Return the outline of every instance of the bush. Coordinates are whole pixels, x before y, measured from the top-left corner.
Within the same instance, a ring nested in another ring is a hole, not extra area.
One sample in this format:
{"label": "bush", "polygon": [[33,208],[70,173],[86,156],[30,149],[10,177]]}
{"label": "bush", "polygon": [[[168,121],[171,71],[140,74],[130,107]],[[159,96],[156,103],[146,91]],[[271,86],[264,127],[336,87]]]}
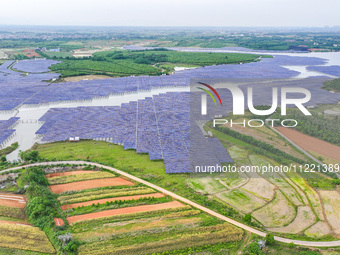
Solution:
{"label": "bush", "polygon": [[269,234],[269,232],[266,236],[266,243],[267,245],[271,245],[275,243],[274,237],[273,234]]}
{"label": "bush", "polygon": [[19,155],[22,160],[28,162],[28,161],[35,162],[39,161],[40,157],[39,159],[39,152],[34,150],[33,151],[27,152],[20,151]]}
{"label": "bush", "polygon": [[249,214],[245,214],[244,219],[245,222],[250,223],[252,219],[251,215]]}

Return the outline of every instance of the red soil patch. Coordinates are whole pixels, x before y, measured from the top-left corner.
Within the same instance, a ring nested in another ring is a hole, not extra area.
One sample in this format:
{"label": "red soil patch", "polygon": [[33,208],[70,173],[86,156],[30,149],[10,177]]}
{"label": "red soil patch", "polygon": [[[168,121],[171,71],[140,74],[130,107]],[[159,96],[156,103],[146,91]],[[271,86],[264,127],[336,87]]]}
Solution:
{"label": "red soil patch", "polygon": [[0,193],[0,205],[12,207],[21,208],[21,209],[25,208],[26,204],[26,200],[25,196],[20,195],[16,195],[7,193]]}
{"label": "red soil patch", "polygon": [[93,204],[98,204],[96,203],[103,204],[107,202],[107,201],[109,202],[119,200],[136,200],[140,198],[144,198],[151,197],[157,198],[164,197],[164,194],[160,193],[155,193],[151,194],[147,194],[139,195],[127,196],[104,199],[101,199],[84,202],[72,204],[65,205],[61,206],[61,209],[64,210],[72,208],[75,208],[79,206],[89,206]]}
{"label": "red soil patch", "polygon": [[112,186],[127,185],[131,186],[135,184],[134,183],[120,177],[117,177],[113,178],[109,178],[90,180],[76,182],[64,184],[54,185],[50,186],[50,190],[51,189],[53,193],[61,193],[67,191],[71,191],[71,190],[75,191],[94,188]]}
{"label": "red soil patch", "polygon": [[78,171],[73,171],[65,172],[53,173],[45,175],[46,178],[50,178],[60,176],[66,176],[75,175],[87,173],[95,173],[99,171],[90,171],[80,170]]}
{"label": "red soil patch", "polygon": [[6,221],[1,221],[0,219],[0,224],[4,223],[5,224],[9,224],[22,225],[33,226],[27,223],[21,222]]}
{"label": "red soil patch", "polygon": [[277,127],[277,131],[278,130],[283,134],[302,148],[307,151],[312,151],[330,158],[340,161],[340,147],[329,143],[324,141],[304,134],[291,128]]}
{"label": "red soil patch", "polygon": [[54,223],[55,221],[56,226],[62,226],[66,224],[64,222],[63,219],[59,218],[54,218]]}
{"label": "red soil patch", "polygon": [[173,202],[161,203],[162,204],[144,205],[131,207],[115,209],[109,210],[93,213],[81,215],[73,216],[67,218],[67,221],[71,224],[77,221],[79,221],[98,218],[117,215],[124,214],[142,212],[159,210],[171,208],[181,207],[186,206],[181,203],[177,201],[171,201]]}

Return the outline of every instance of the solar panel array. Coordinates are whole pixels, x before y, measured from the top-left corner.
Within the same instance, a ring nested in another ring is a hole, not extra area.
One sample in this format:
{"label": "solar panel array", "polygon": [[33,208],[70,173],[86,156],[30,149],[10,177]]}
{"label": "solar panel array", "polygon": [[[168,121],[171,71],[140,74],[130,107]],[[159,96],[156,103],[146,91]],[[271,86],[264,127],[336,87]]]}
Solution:
{"label": "solar panel array", "polygon": [[59,63],[62,63],[59,61],[43,59],[33,59],[31,60],[22,60],[17,62],[13,67],[14,69],[25,72],[32,73],[42,73],[52,71],[48,68],[52,65]]}
{"label": "solar panel array", "polygon": [[3,148],[8,140],[15,132],[15,130],[11,128],[19,119],[20,118],[14,117],[7,120],[0,120],[0,148]]}
{"label": "solar panel array", "polygon": [[118,144],[123,145],[125,149],[136,149],[137,153],[148,153],[151,160],[164,160],[165,168],[168,173],[173,173],[190,172],[193,168],[194,161],[190,161],[190,142],[195,136],[198,141],[203,141],[204,145],[195,156],[200,160],[208,156],[212,157],[214,163],[219,164],[223,162],[232,162],[224,147],[216,140],[209,142],[198,128],[198,132],[190,132],[190,93],[169,92],[157,95],[133,102],[122,104],[121,107],[88,107],[66,108],[51,108],[39,121],[44,121],[44,125],[35,133],[43,136],[42,141],[49,142],[66,140],[71,137],[80,137],[80,139],[92,139],[109,141]]}
{"label": "solar panel array", "polygon": [[[152,77],[143,76],[137,77],[131,77],[115,78],[99,80],[84,80],[76,82],[55,83],[49,84],[41,81],[57,78],[58,74],[47,73],[41,74],[31,74],[24,76],[20,73],[7,69],[14,61],[9,61],[0,66],[0,110],[11,110],[21,104],[44,104],[52,102],[83,100],[90,100],[97,97],[105,97],[115,94],[133,93],[143,91],[147,91],[153,88],[158,88],[172,86],[187,86],[191,78],[288,78],[299,74],[296,72],[282,67],[279,65],[312,65],[325,63],[323,59],[304,57],[275,56],[275,58],[264,59],[260,62],[240,65],[227,65],[209,66],[190,70],[178,71],[175,75]],[[14,67],[21,70],[33,72],[41,72],[48,71],[48,67],[58,62],[51,60],[26,60],[15,63]]]}
{"label": "solar panel array", "polygon": [[8,74],[0,73],[0,111],[9,111],[13,109],[22,104],[31,97],[38,92],[41,91],[50,84],[42,80],[49,80],[57,77],[57,74],[52,73],[38,74],[30,74],[26,76],[22,76],[19,72],[14,72],[14,74]]}
{"label": "solar panel array", "polygon": [[334,65],[330,66],[311,66],[307,67],[307,70],[314,71],[331,75],[335,76],[340,77],[340,66]]}
{"label": "solar panel array", "polygon": [[84,80],[76,82],[55,83],[44,90],[38,93],[28,100],[25,104],[42,104],[52,102],[75,100],[90,100],[96,97],[105,97],[113,95],[128,93],[135,93],[141,91],[149,91],[153,88],[158,88],[172,86],[188,86],[190,80],[188,77],[176,76],[170,75],[172,76],[150,77],[145,76],[137,77],[130,77],[116,78],[97,80]]}

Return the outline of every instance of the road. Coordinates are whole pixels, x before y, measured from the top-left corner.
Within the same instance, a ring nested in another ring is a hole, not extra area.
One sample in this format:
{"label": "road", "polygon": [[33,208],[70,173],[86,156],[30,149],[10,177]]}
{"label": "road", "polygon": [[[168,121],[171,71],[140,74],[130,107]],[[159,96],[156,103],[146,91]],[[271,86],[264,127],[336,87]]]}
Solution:
{"label": "road", "polygon": [[[124,172],[115,168],[95,163],[83,161],[58,161],[56,162],[46,162],[36,163],[28,165],[7,169],[0,172],[0,173],[8,171],[16,170],[28,167],[37,166],[47,165],[66,164],[85,164],[92,165],[110,170],[137,182],[139,182],[154,189],[170,196],[182,202],[190,205],[222,220],[232,224],[245,230],[263,237],[265,237],[267,233],[256,229],[236,221],[198,204],[192,201],[178,195],[165,189],[137,177]],[[334,241],[326,241],[322,242],[314,241],[305,241],[290,239],[274,236],[275,240],[279,242],[288,243],[293,243],[297,245],[312,247],[335,247],[340,246],[340,240]]]}

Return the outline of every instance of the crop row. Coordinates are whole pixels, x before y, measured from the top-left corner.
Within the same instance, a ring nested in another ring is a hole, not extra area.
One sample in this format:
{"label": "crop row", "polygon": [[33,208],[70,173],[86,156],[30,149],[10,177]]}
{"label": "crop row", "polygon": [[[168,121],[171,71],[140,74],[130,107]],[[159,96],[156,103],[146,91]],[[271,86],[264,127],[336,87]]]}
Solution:
{"label": "crop row", "polygon": [[47,238],[44,232],[39,229],[40,228],[30,226],[9,224],[0,224],[0,246],[6,248],[27,250],[48,253],[55,253],[55,250],[52,245]]}
{"label": "crop row", "polygon": [[191,211],[191,206],[187,205],[182,207],[172,208],[165,209],[156,211],[142,212],[126,214],[117,215],[99,218],[95,219],[91,219],[82,221],[78,221],[72,224],[72,232],[76,233],[78,232],[82,232],[97,226],[109,223],[124,221],[126,221],[134,219],[149,218],[153,216],[157,216],[164,217],[168,214],[180,212]]}
{"label": "crop row", "polygon": [[119,200],[103,203],[105,204],[98,204],[100,203],[89,205],[91,206],[82,206],[64,211],[66,212],[68,217],[71,216],[79,215],[97,212],[114,209],[123,208],[142,205],[146,205],[164,203],[173,201],[171,200],[173,199],[169,196],[166,196],[158,198],[152,197],[148,197],[136,199],[128,200]]}
{"label": "crop row", "polygon": [[9,217],[20,219],[24,219],[26,218],[26,214],[24,209],[17,208],[13,207],[4,206],[0,205],[0,216],[4,216]]}
{"label": "crop row", "polygon": [[99,171],[96,173],[86,173],[74,175],[64,176],[59,176],[48,178],[48,180],[51,185],[62,184],[70,183],[78,181],[92,180],[95,179],[109,178],[113,177],[116,175],[106,172],[99,172]]}
{"label": "crop row", "polygon": [[216,225],[218,226],[194,228],[186,233],[186,232],[159,240],[147,240],[134,244],[130,245],[134,242],[133,238],[127,238],[131,241],[121,245],[120,240],[118,240],[114,243],[109,243],[112,245],[108,245],[108,242],[99,242],[82,246],[78,249],[79,254],[98,254],[98,255],[111,253],[118,254],[147,254],[167,251],[172,250],[183,249],[183,248],[199,246],[210,244],[215,244],[221,242],[232,242],[241,240],[243,235],[243,231],[227,224]]}
{"label": "crop row", "polygon": [[58,201],[62,204],[61,205],[78,203],[100,199],[110,198],[123,196],[138,195],[154,193],[155,192],[154,190],[150,188],[140,187],[132,187],[134,188],[114,189],[108,189],[92,191],[91,190],[84,192],[74,194],[70,195],[65,195],[58,197]]}

